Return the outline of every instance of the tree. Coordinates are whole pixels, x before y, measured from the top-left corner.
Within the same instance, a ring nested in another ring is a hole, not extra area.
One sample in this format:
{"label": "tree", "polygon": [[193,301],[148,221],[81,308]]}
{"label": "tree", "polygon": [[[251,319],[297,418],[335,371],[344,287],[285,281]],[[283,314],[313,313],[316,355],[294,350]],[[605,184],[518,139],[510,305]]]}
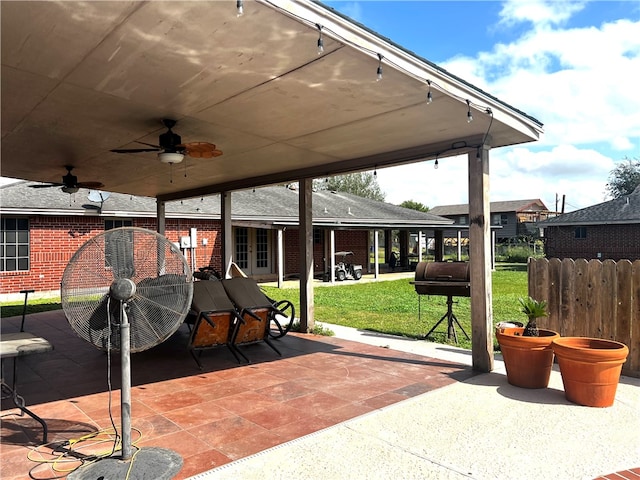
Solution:
{"label": "tree", "polygon": [[606,190],[609,195],[614,198],[619,198],[623,196],[631,194],[640,184],[640,160],[638,159],[633,160],[625,157],[625,161],[620,163],[610,172],[609,181],[606,185]]}
{"label": "tree", "polygon": [[329,190],[350,193],[362,197],[380,201],[385,201],[385,195],[378,184],[376,177],[372,172],[359,172],[340,176],[329,177],[325,180],[319,180],[315,182],[316,188],[320,190]]}
{"label": "tree", "polygon": [[407,200],[402,202],[399,206],[400,206],[404,208],[416,210],[421,212],[425,212],[425,213],[429,211],[429,207],[419,202],[418,202],[411,200]]}

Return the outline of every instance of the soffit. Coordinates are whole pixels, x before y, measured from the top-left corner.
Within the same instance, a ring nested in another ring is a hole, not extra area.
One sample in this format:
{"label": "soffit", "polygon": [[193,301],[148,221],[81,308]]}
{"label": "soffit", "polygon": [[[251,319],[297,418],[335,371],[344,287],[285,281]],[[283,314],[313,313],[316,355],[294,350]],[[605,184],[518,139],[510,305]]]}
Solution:
{"label": "soffit", "polygon": [[[2,176],[57,183],[70,164],[80,181],[101,181],[109,191],[170,199],[410,162],[451,154],[450,146],[477,145],[489,132],[493,147],[533,141],[540,135],[540,124],[500,102],[313,2],[245,2],[245,15],[237,17],[234,2],[2,2]],[[143,147],[135,141],[157,144],[163,117],[179,121],[174,130],[184,142],[205,141],[216,144],[225,154],[214,159],[191,159],[171,167],[158,161],[155,153],[115,154],[110,149]],[[467,104],[461,98],[492,108],[494,118],[476,109],[473,123],[466,123]],[[316,23],[325,25],[324,54],[319,56],[315,47],[318,36]],[[433,90],[434,102],[427,106],[425,78],[430,78],[442,88]],[[384,80],[376,82],[377,56],[372,48],[384,55]]]}

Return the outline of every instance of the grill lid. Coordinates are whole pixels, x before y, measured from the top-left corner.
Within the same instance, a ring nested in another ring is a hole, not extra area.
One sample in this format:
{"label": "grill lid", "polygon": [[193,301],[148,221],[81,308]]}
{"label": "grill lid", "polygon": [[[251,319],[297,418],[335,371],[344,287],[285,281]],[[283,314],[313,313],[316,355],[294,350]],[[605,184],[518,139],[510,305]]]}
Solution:
{"label": "grill lid", "polygon": [[437,295],[470,297],[470,275],[468,262],[419,262],[416,268],[415,279],[414,284],[416,292],[421,295]]}

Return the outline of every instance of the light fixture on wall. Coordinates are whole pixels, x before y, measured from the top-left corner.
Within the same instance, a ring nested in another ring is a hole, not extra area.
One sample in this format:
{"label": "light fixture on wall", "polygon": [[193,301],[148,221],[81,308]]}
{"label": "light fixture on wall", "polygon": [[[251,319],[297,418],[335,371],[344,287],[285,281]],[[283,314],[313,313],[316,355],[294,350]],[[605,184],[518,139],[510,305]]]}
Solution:
{"label": "light fixture on wall", "polygon": [[172,164],[181,163],[184,158],[183,154],[175,152],[162,152],[157,154],[159,159],[162,163]]}
{"label": "light fixture on wall", "polygon": [[435,161],[434,165],[434,169],[438,169],[439,164],[438,162],[438,158],[436,158]]}
{"label": "light fixture on wall", "polygon": [[467,123],[471,123],[473,121],[473,117],[470,108],[470,100],[467,99],[466,102],[468,106],[467,119]]}
{"label": "light fixture on wall", "polygon": [[383,75],[382,70],[382,61],[383,57],[380,53],[379,55],[378,53],[379,63],[377,70],[377,76],[376,81],[378,81],[382,80]]}
{"label": "light fixture on wall", "polygon": [[242,16],[244,12],[243,9],[243,0],[237,0],[236,4],[237,12],[237,17],[238,17]]}
{"label": "light fixture on wall", "polygon": [[320,55],[324,53],[324,46],[322,32],[322,28],[323,28],[320,24],[316,24],[319,33],[319,37],[317,41],[317,51],[318,55]]}
{"label": "light fixture on wall", "polygon": [[427,104],[431,104],[433,100],[433,98],[431,90],[431,81],[427,79],[427,83],[429,87],[428,89],[427,96]]}

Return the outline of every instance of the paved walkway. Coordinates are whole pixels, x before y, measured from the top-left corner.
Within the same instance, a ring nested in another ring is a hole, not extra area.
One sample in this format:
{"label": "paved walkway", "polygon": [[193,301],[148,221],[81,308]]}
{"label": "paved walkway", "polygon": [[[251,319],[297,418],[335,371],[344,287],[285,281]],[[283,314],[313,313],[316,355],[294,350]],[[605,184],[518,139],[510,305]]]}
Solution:
{"label": "paved walkway", "polygon": [[[535,390],[520,389],[507,384],[503,363],[497,358],[494,372],[473,377],[418,396],[192,477],[198,479],[407,479],[592,479],[624,470],[624,476],[612,475],[605,478],[640,478],[640,380],[622,376],[614,406],[602,409],[575,405],[565,400],[560,373],[554,369],[548,389]],[[470,352],[449,346],[362,332],[341,326],[328,325],[338,337],[467,364],[471,363]]]}

